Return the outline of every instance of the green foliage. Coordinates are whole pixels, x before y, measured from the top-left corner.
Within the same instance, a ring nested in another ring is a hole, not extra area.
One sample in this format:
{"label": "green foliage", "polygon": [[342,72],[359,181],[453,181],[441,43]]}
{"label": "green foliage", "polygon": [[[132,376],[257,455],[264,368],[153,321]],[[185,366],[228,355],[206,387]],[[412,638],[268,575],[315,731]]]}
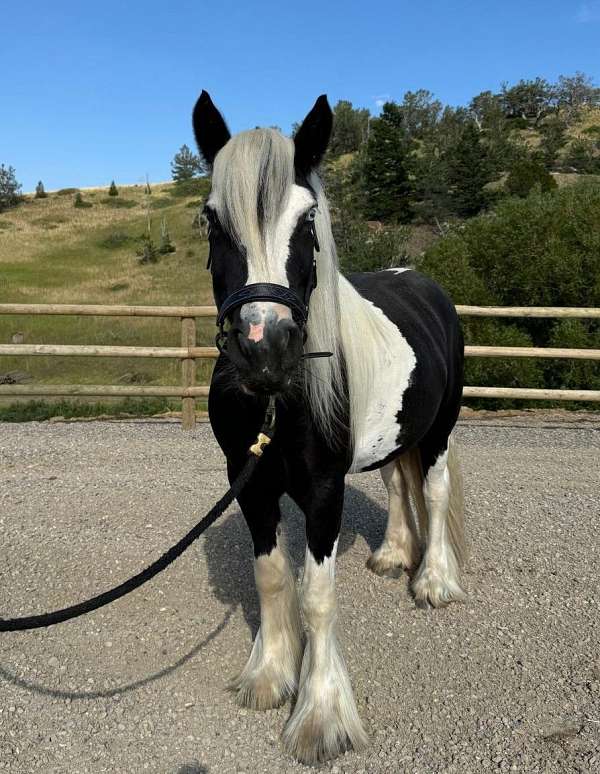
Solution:
{"label": "green foliage", "polygon": [[[508,198],[500,201],[492,213],[479,216],[454,229],[424,254],[418,267],[443,285],[457,304],[520,306],[600,306],[600,185],[583,181],[575,185],[544,194],[537,189],[524,199]],[[600,341],[598,326],[562,322],[553,327],[544,319],[525,318],[509,325],[501,321],[488,321],[465,318],[466,341],[479,344],[592,347]],[[511,363],[502,359],[497,362],[475,359],[468,364],[467,378],[469,383],[511,386],[511,372],[522,387],[571,385],[586,388],[598,383],[597,363],[549,361],[541,364],[525,359]]]}
{"label": "green foliage", "polygon": [[57,196],[70,196],[76,194],[79,190],[80,189],[73,187],[69,187],[71,188],[67,188],[59,189],[57,192]]}
{"label": "green foliage", "polygon": [[[567,360],[545,361],[546,386],[557,389],[583,389],[600,390],[600,369],[598,361],[576,360]],[[555,321],[548,340],[548,346],[557,348],[592,349],[600,349],[600,326],[597,321],[570,319]],[[573,406],[582,408],[581,404]],[[597,405],[589,407],[597,409]]]}
{"label": "green foliage", "polygon": [[550,169],[555,165],[561,150],[567,143],[566,131],[567,127],[567,123],[559,116],[549,116],[539,127],[539,131],[541,135],[540,151],[546,168]]}
{"label": "green foliage", "polygon": [[175,252],[176,248],[171,241],[167,224],[166,219],[162,217],[161,223],[160,244],[159,242],[158,252],[162,255],[164,255]]}
{"label": "green foliage", "polygon": [[22,200],[20,183],[17,181],[14,168],[11,166],[5,167],[3,163],[0,167],[0,212],[4,211],[17,205]]}
{"label": "green foliage", "polygon": [[407,222],[410,217],[409,193],[410,189],[407,168],[407,142],[402,130],[397,126],[394,113],[394,106],[389,102],[383,108],[381,116],[371,122],[369,137],[366,147],[362,170],[363,190],[364,201],[363,205],[366,218],[373,220],[389,220],[393,222]]}
{"label": "green foliage", "polygon": [[114,416],[126,415],[131,416],[150,416],[170,410],[167,398],[127,398],[126,399],[109,403],[85,403],[63,400],[55,402],[40,401],[18,402],[5,407],[0,407],[0,421],[11,422],[43,421],[55,417],[62,417],[66,419],[79,417]]}
{"label": "green foliage", "polygon": [[517,161],[511,168],[507,179],[505,183],[505,189],[509,194],[521,197],[526,197],[537,185],[543,193],[550,191],[557,187],[557,183],[547,170],[542,162],[536,158],[532,157],[527,157]]}
{"label": "green foliage", "polygon": [[119,192],[114,180],[112,180],[109,188],[108,195],[109,196],[114,197],[119,195]]}
{"label": "green foliage", "polygon": [[37,184],[35,190],[35,197],[36,199],[47,198],[47,194],[44,187],[43,183],[40,179]]}
{"label": "green foliage", "polygon": [[78,191],[75,195],[73,205],[76,208],[90,208],[93,206],[92,203],[84,200],[82,194]]}
{"label": "green foliage", "polygon": [[483,209],[488,198],[484,187],[492,180],[492,171],[487,152],[481,140],[480,134],[473,123],[468,123],[464,127],[456,144],[448,154],[447,167],[447,178],[449,189],[449,200],[452,211],[459,216],[468,217],[475,215]]}
{"label": "green foliage", "polygon": [[408,236],[408,229],[404,227],[394,227],[380,228],[378,223],[371,225],[359,221],[333,222],[333,229],[341,268],[344,273],[374,271],[395,267],[405,266],[408,262],[406,247]]}
{"label": "green foliage", "polygon": [[160,255],[159,250],[152,239],[150,234],[146,233],[140,238],[139,243],[140,245],[136,251],[136,256],[137,254],[139,264],[144,265],[158,263]]}
{"label": "green foliage", "polygon": [[331,158],[336,158],[344,154],[356,151],[366,140],[370,115],[368,109],[354,109],[350,101],[340,100],[333,109],[334,118],[332,136],[329,144],[328,153]]}
{"label": "green foliage", "polygon": [[567,164],[572,167],[578,172],[582,174],[600,174],[600,139],[579,138],[573,141],[570,146],[565,160]]}
{"label": "green foliage", "polygon": [[206,197],[209,193],[211,184],[209,178],[194,178],[177,181],[170,191],[170,195],[177,198],[196,196]]}
{"label": "green foliage", "polygon": [[97,243],[100,248],[111,250],[117,249],[129,244],[134,241],[131,235],[122,231],[114,231],[99,239]]}
{"label": "green foliage", "polygon": [[[465,384],[482,386],[503,387],[540,388],[545,387],[543,367],[539,360],[527,358],[489,358],[476,357],[465,359]],[[512,347],[532,347],[533,343],[530,335],[515,324],[508,324],[498,320],[482,318],[464,318],[462,322],[466,344]],[[493,400],[487,399],[479,401],[469,400],[469,405],[485,408],[508,408],[522,406],[522,400]]]}
{"label": "green foliage", "polygon": [[172,179],[177,182],[193,179],[196,175],[206,173],[206,168],[200,157],[192,152],[188,146],[184,144],[175,155],[171,163],[171,169]]}

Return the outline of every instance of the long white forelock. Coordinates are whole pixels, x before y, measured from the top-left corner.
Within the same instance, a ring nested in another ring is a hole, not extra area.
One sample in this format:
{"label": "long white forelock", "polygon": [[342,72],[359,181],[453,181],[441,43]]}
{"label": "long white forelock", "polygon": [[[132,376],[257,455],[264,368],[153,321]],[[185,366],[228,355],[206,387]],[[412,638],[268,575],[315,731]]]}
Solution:
{"label": "long white forelock", "polygon": [[274,129],[255,129],[238,134],[229,141],[216,156],[213,171],[211,198],[222,224],[240,248],[245,250],[249,266],[252,265],[254,272],[265,282],[276,280],[274,273],[277,267],[269,260],[266,248],[267,234],[274,232],[279,215],[285,211],[294,180],[294,142]]}

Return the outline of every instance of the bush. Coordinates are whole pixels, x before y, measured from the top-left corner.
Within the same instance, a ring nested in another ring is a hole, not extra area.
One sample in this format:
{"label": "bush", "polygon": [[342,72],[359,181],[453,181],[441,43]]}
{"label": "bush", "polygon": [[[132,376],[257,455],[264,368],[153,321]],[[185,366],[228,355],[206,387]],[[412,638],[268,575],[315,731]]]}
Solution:
{"label": "bush", "polygon": [[84,200],[81,193],[77,192],[75,195],[73,205],[76,208],[91,208],[93,204]]}
{"label": "bush", "polygon": [[547,192],[557,188],[557,184],[553,177],[547,170],[542,162],[534,158],[528,158],[520,159],[512,166],[505,184],[505,189],[509,194],[521,197],[526,197],[537,185],[543,192]]}
{"label": "bush", "polygon": [[369,224],[364,222],[356,221],[337,221],[332,225],[342,271],[346,273],[352,272],[371,271],[406,265],[408,258],[406,248],[408,237],[408,229],[404,227],[383,227],[378,223]]}
{"label": "bush", "polygon": [[164,217],[161,222],[161,230],[160,243],[158,248],[158,252],[162,255],[164,255],[175,252],[176,248],[171,241],[170,236],[167,225],[166,219]]}
{"label": "bush", "polygon": [[38,199],[43,198],[47,198],[47,194],[44,187],[43,182],[40,180],[36,186],[35,191],[35,196],[34,198]]}
{"label": "bush", "polygon": [[138,262],[143,265],[154,263],[157,263],[159,259],[159,251],[149,234],[146,234],[140,238],[140,247],[136,250],[136,254],[138,257]]}
{"label": "bush", "polygon": [[106,197],[100,200],[102,204],[112,208],[132,208],[138,205],[136,201],[128,199],[125,199],[121,197],[117,198],[110,197]]}
{"label": "bush", "polygon": [[209,194],[211,185],[210,179],[205,177],[206,178],[195,178],[179,181],[175,183],[170,190],[170,194],[175,197],[186,197],[197,196],[205,197]]}
{"label": "bush", "polygon": [[79,190],[78,188],[62,188],[64,189],[59,189],[57,192],[57,196],[68,196],[76,194]]}
{"label": "bush", "polygon": [[[600,369],[598,361],[559,359],[544,361],[544,367],[547,387],[558,389],[581,389],[600,390]],[[591,349],[600,349],[600,325],[597,321],[572,319],[564,319],[555,322],[548,341],[548,346],[558,348]],[[568,407],[580,409],[584,407],[594,410],[598,410],[598,404],[567,403]]]}
{"label": "bush", "polygon": [[98,246],[107,249],[117,249],[129,244],[134,241],[134,238],[130,235],[124,232],[116,231],[108,234],[97,242]]}
{"label": "bush", "polygon": [[120,195],[119,194],[119,192],[117,188],[114,180],[112,180],[109,188],[108,195],[112,197]]}

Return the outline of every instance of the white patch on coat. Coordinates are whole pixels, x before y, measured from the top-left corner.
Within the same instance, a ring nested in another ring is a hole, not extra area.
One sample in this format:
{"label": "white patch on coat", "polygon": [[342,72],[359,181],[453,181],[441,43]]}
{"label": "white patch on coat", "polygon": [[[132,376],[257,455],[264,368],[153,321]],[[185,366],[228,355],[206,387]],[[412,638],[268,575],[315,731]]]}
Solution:
{"label": "white patch on coat", "polygon": [[347,289],[346,281],[340,278],[345,324],[342,328],[344,351],[350,353],[349,362],[353,364],[352,377],[349,383],[350,393],[350,407],[353,424],[354,455],[350,472],[358,472],[378,463],[397,449],[400,430],[397,415],[402,408],[404,394],[409,385],[411,376],[416,364],[416,355],[398,328],[375,304],[359,295],[353,288]]}
{"label": "white patch on coat", "polygon": [[284,743],[289,752],[307,763],[315,763],[324,758],[333,757],[350,744],[357,750],[365,745],[367,738],[358,714],[347,670],[336,639],[335,628],[337,609],[335,590],[335,561],[338,543],[336,539],[331,555],[318,563],[307,548],[302,589],[302,607],[307,627],[307,640],[301,670],[299,693],[293,713],[287,724],[283,735]]}
{"label": "white patch on coat", "polygon": [[393,272],[397,274],[400,274],[407,271],[413,270],[412,267],[392,267],[385,270],[386,271]]}

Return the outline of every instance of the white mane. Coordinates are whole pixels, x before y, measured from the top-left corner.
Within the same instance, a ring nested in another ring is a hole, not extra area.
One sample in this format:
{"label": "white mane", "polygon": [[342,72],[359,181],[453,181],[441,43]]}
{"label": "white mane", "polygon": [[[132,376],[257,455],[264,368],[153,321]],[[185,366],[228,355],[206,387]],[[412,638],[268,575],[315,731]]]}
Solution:
{"label": "white mane", "polygon": [[[312,416],[327,437],[334,438],[338,435],[343,418],[346,388],[349,400],[351,440],[354,450],[365,433],[377,376],[389,368],[394,356],[394,329],[379,310],[363,298],[340,273],[327,200],[320,178],[312,172],[309,182],[317,197],[318,209],[315,224],[321,251],[316,253],[318,284],[311,297],[305,351],[331,351],[333,357],[308,360],[305,365],[305,387]],[[292,140],[271,129],[258,129],[235,135],[220,152],[215,159],[211,197],[221,221],[237,242],[246,248],[249,260],[260,262],[264,281],[268,281],[273,269],[266,264],[264,247],[266,235],[286,206],[294,180],[294,145]]]}

